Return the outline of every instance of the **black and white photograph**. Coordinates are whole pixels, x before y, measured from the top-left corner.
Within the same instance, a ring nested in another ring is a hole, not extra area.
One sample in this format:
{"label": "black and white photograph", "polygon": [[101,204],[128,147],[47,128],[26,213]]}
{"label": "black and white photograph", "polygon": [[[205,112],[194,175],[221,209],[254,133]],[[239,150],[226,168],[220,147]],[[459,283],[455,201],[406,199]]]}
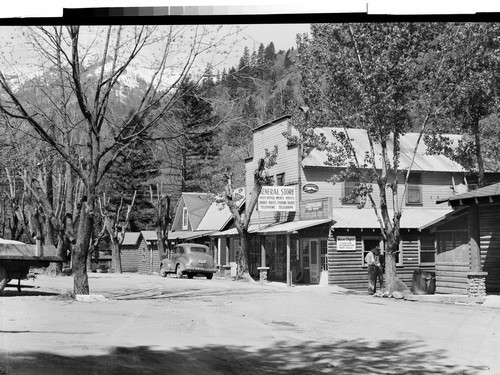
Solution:
{"label": "black and white photograph", "polygon": [[133,4],[112,2],[50,6],[23,4],[0,12],[0,375],[265,374],[421,374],[500,375],[500,13],[491,4],[465,1],[447,5],[370,2],[330,5],[287,3]]}

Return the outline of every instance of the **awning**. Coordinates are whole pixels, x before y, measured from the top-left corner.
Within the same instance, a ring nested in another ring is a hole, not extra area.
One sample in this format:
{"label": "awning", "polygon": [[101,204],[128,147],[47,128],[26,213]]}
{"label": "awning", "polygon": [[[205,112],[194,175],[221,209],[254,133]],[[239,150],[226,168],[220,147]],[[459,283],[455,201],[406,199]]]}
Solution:
{"label": "awning", "polygon": [[317,219],[315,220],[306,220],[290,222],[279,224],[273,225],[257,231],[257,233],[262,234],[283,234],[290,233],[304,229],[331,222],[331,219]]}
{"label": "awning", "polygon": [[[248,232],[252,234],[259,234],[263,235],[272,234],[285,234],[290,233],[311,227],[331,222],[331,219],[317,219],[313,220],[305,220],[282,223],[278,223],[270,225],[263,225],[253,224],[249,226]],[[238,235],[236,228],[232,228],[225,231],[213,233],[212,232],[211,236],[218,237],[226,237],[231,236]]]}
{"label": "awning", "polygon": [[463,211],[466,211],[468,207],[459,207],[453,211],[449,212],[442,216],[426,224],[419,228],[419,230],[429,229],[430,228],[434,227],[438,224],[441,225],[446,223],[455,218],[463,213]]}
{"label": "awning", "polygon": [[[334,222],[332,228],[373,229],[379,229],[380,225],[373,209],[369,208],[358,209],[356,208],[340,208],[336,209],[333,209],[332,218]],[[403,229],[419,229],[429,223],[436,221],[443,217],[451,211],[451,208],[435,209],[411,208],[404,208],[402,213],[400,227]]]}
{"label": "awning", "polygon": [[214,232],[212,231],[174,231],[172,232],[168,232],[168,239],[171,240],[189,240],[207,236],[212,233]]}

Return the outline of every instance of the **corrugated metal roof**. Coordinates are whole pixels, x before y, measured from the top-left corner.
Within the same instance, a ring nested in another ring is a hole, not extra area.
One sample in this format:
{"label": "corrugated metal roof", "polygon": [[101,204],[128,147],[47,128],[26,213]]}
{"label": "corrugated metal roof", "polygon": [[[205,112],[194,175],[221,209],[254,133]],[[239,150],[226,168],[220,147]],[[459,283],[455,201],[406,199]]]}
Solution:
{"label": "corrugated metal roof", "polygon": [[[278,223],[270,225],[265,225],[251,224],[248,231],[249,233],[258,234],[272,234],[289,233],[318,225],[324,224],[330,222],[330,219],[317,219],[315,220],[308,220],[296,221],[284,223]],[[232,228],[225,231],[210,234],[211,236],[220,237],[238,235],[237,228]]]}
{"label": "corrugated metal roof", "polygon": [[[459,164],[442,155],[426,155],[427,148],[422,139],[421,141],[412,168],[415,171],[463,172],[464,170]],[[400,146],[401,146],[400,169],[406,169],[410,166],[419,133],[407,133],[401,137]],[[348,129],[348,134],[359,159],[362,163],[366,152],[370,152],[370,147],[366,130],[360,129]],[[325,167],[328,159],[326,152],[320,151],[313,149],[310,154],[303,159],[302,164],[305,167],[309,166],[318,167]],[[345,131],[341,128],[324,127],[315,129],[316,134],[323,134],[329,142],[339,143],[332,134],[332,131],[343,132]],[[381,148],[379,144],[375,144],[376,162],[377,167],[381,167]],[[390,140],[387,145],[389,161],[393,159],[392,150],[393,144]],[[461,135],[456,135],[444,134],[456,143],[461,137]]]}
{"label": "corrugated metal roof", "polygon": [[317,219],[313,220],[306,220],[290,222],[280,224],[276,224],[257,231],[257,233],[262,234],[268,234],[289,233],[304,229],[323,224],[331,222],[331,219]]}
{"label": "corrugated metal roof", "polygon": [[[334,221],[333,228],[373,229],[371,228],[377,229],[381,227],[378,222],[374,211],[370,208],[359,209],[355,208],[340,208],[333,210],[332,217]],[[418,229],[444,216],[452,210],[449,207],[441,209],[426,209],[420,208],[404,209],[401,218],[400,228],[404,229]]]}
{"label": "corrugated metal roof", "polygon": [[500,183],[496,183],[491,185],[474,190],[461,194],[453,196],[437,201],[437,203],[449,202],[453,201],[462,200],[473,198],[500,196]]}
{"label": "corrugated metal roof", "polygon": [[[232,219],[232,215],[227,205],[215,202],[212,202],[198,226],[195,230],[204,230],[219,231],[223,229]],[[245,188],[238,188],[237,192],[242,198],[237,203],[239,208],[244,203],[245,199]]]}
{"label": "corrugated metal roof", "polygon": [[212,233],[214,231],[176,231],[172,232],[168,232],[168,239],[171,240],[188,240],[206,236]]}

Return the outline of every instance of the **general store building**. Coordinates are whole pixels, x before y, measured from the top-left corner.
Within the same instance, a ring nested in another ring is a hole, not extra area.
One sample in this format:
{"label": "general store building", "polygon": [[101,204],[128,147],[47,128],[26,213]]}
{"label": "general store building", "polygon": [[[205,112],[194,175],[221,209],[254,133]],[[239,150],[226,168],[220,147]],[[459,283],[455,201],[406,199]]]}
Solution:
{"label": "general store building", "polygon": [[[298,144],[290,144],[284,134],[295,134],[288,115],[253,129],[253,157],[246,160],[246,200],[249,201],[253,185],[253,173],[257,167],[258,160],[265,155],[265,149],[271,150],[277,145],[278,151],[276,163],[268,172],[274,177],[274,185],[296,188],[296,211],[254,211],[250,227],[251,239],[251,260],[250,270],[253,276],[258,277],[257,267],[264,265],[269,267],[269,279],[286,281],[287,260],[289,256],[293,281],[297,282],[334,284],[356,290],[366,290],[367,270],[363,260],[367,252],[375,245],[385,248],[376,216],[370,205],[359,210],[355,201],[342,202],[340,198],[348,196],[354,185],[350,180],[332,184],[326,180],[341,169],[325,165],[327,154],[314,149],[306,154]],[[437,205],[435,201],[448,198],[464,183],[465,174],[461,166],[442,155],[427,155],[425,144],[420,144],[409,179],[409,190],[403,205],[403,214],[401,222],[402,239],[397,261],[398,276],[410,287],[414,269],[435,270],[435,234],[424,226],[450,214],[451,208],[444,205]],[[411,161],[418,134],[408,133],[401,138],[401,169],[407,168]],[[350,129],[348,134],[358,155],[364,155],[370,148],[365,130]],[[217,233],[218,238],[224,237],[237,248],[237,232],[233,229]],[[316,129],[315,133],[322,134],[330,141],[335,141],[331,130],[343,130],[325,127]],[[374,184],[373,198],[378,199],[378,186]],[[400,192],[405,187],[401,183]]]}

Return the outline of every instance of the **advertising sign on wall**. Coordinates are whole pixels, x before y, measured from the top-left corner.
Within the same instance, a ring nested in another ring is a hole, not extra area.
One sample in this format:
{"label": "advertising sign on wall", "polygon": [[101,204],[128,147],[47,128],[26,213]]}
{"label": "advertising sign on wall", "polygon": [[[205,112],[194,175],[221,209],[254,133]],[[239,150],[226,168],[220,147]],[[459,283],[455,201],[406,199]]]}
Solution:
{"label": "advertising sign on wall", "polygon": [[264,186],[261,191],[258,201],[258,211],[296,211],[296,190],[295,186]]}
{"label": "advertising sign on wall", "polygon": [[352,251],[356,250],[356,236],[337,236],[336,239],[337,250],[340,251]]}

